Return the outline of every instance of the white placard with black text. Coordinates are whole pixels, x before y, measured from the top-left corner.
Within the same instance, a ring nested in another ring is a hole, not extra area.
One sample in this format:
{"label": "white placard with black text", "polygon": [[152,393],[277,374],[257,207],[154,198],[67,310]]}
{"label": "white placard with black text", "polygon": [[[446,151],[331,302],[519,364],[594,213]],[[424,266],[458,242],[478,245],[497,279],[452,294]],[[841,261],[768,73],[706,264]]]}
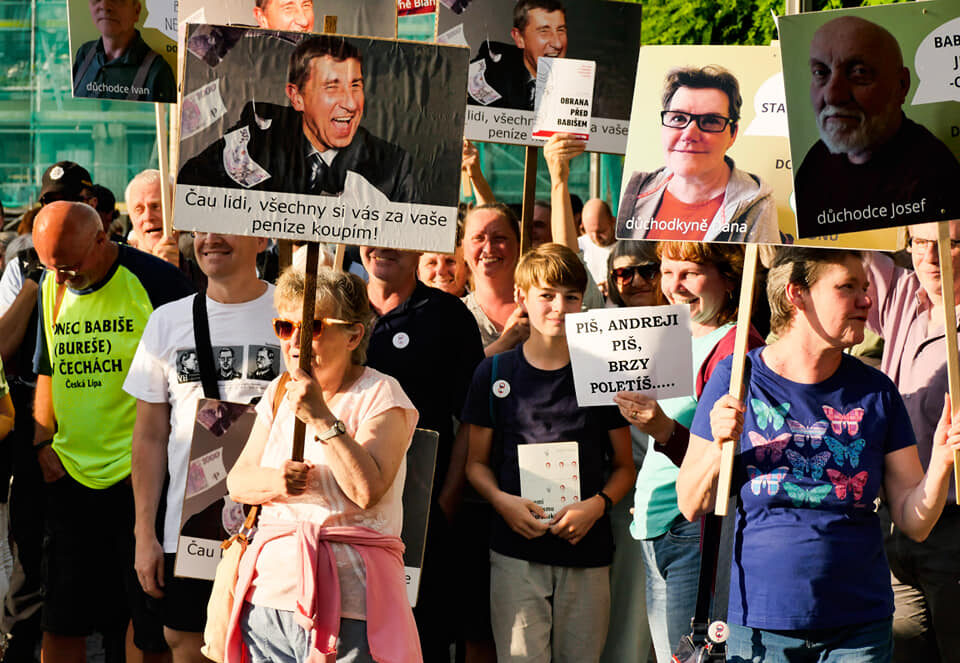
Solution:
{"label": "white placard with black text", "polygon": [[566,333],[571,359],[578,404],[582,406],[612,405],[615,394],[621,391],[639,392],[656,399],[690,395],[694,392],[689,308],[684,305],[598,309],[565,316]]}

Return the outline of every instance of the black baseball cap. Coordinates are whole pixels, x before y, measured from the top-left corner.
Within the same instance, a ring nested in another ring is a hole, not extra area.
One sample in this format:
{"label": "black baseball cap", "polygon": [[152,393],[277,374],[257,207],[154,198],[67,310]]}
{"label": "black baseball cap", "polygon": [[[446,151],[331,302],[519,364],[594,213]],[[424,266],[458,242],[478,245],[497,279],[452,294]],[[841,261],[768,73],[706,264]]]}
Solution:
{"label": "black baseball cap", "polygon": [[83,202],[81,195],[83,189],[93,187],[92,178],[86,169],[72,161],[60,161],[49,167],[43,174],[41,192],[39,198],[41,205],[60,200]]}

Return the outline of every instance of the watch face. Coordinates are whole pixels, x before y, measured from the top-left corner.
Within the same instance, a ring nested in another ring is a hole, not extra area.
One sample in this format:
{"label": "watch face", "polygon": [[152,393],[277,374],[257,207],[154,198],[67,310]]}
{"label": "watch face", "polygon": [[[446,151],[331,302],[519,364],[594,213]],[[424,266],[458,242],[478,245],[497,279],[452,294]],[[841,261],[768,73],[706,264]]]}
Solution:
{"label": "watch face", "polygon": [[346,431],[345,425],[343,421],[337,420],[334,425],[334,427],[336,430],[337,434],[344,434]]}

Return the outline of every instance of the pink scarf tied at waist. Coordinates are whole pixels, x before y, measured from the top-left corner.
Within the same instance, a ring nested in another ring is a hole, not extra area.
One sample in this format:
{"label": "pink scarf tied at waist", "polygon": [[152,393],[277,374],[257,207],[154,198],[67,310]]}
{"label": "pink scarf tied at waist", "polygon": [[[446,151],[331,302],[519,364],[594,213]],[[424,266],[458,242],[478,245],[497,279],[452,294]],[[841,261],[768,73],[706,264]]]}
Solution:
{"label": "pink scarf tied at waist", "polygon": [[418,663],[423,660],[416,627],[406,594],[402,556],[404,545],[398,537],[388,536],[364,527],[324,527],[308,522],[286,522],[261,519],[253,541],[245,553],[239,568],[234,602],[228,626],[224,663],[241,663],[245,660],[239,624],[240,614],[252,581],[260,551],[267,542],[286,536],[296,536],[298,541],[298,568],[291,571],[299,574],[295,619],[310,636],[311,647],[306,663],[323,663],[329,654],[335,654],[340,620],[341,597],[336,560],[330,546],[331,542],[352,545],[364,561],[366,572],[366,604],[367,638],[372,657],[380,663]]}

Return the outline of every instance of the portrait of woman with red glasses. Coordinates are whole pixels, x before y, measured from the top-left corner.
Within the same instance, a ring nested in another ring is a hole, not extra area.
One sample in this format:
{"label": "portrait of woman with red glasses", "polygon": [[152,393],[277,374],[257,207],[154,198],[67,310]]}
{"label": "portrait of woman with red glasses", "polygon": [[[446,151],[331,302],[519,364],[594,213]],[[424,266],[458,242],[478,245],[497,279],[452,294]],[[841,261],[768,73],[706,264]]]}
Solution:
{"label": "portrait of woman with red glasses", "polygon": [[[233,501],[262,505],[256,536],[242,558],[236,589],[238,603],[227,641],[226,661],[299,661],[336,653],[336,660],[381,660],[388,653],[406,661],[421,660],[418,636],[406,593],[401,544],[402,494],[406,471],[405,459],[419,415],[395,379],[363,365],[373,318],[364,283],[356,276],[321,267],[318,274],[310,372],[299,369],[304,273],[290,268],[278,280],[274,300],[279,316],[274,323],[287,373],[272,382],[257,408],[257,420],[246,445],[226,481]],[[303,462],[290,460],[295,420],[307,424]],[[285,394],[274,409],[277,389]]]}
{"label": "portrait of woman with red glasses", "polygon": [[701,68],[674,69],[667,74],[663,94],[663,109],[660,114],[664,166],[651,172],[633,172],[623,190],[617,221],[616,237],[634,239],[780,243],[776,207],[771,186],[755,175],[738,169],[726,154],[737,138],[743,101],[736,76],[721,67],[711,65]]}

